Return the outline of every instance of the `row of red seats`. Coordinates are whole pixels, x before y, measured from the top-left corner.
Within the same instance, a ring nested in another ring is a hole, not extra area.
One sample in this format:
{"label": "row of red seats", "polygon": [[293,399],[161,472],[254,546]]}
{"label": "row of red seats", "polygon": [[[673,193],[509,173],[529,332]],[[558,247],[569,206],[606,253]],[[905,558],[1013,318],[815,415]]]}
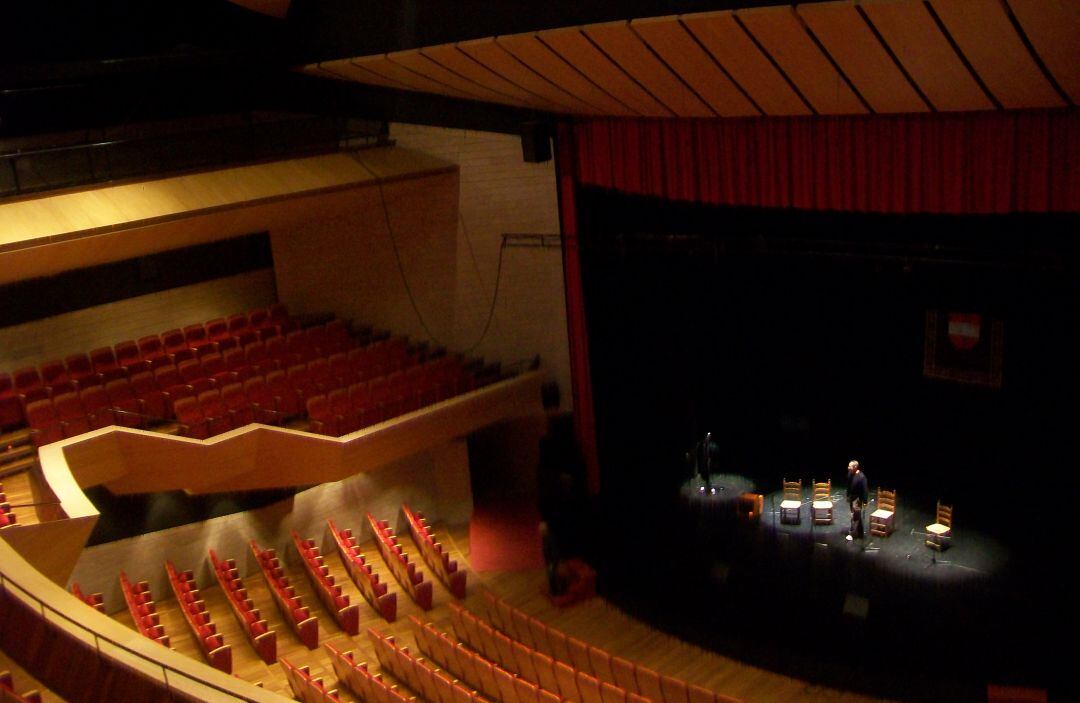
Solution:
{"label": "row of red seats", "polygon": [[328,520],[328,526],[333,537],[340,557],[351,579],[371,606],[388,622],[393,622],[396,618],[396,593],[388,592],[387,584],[381,581],[379,576],[361,553],[351,530],[347,528],[338,530],[332,520]]}
{"label": "row of red seats", "polygon": [[[565,663],[555,662],[551,657],[512,640],[504,634],[495,630],[461,607],[451,607],[451,625],[457,637],[478,653],[504,669],[562,697],[575,701],[582,701],[593,693],[602,696],[602,686],[599,680],[583,672],[576,671]],[[609,692],[610,697],[615,698],[618,694],[625,695],[621,690]],[[443,642],[429,639],[429,643],[438,648]],[[430,626],[426,626],[428,630],[434,631]]]}
{"label": "row of red seats", "polygon": [[454,675],[435,666],[433,661],[415,657],[407,647],[399,646],[393,636],[385,636],[373,628],[369,628],[368,633],[381,666],[407,685],[425,700],[434,703],[487,703],[487,698],[475,691],[461,684]]}
{"label": "row of red seats", "polygon": [[428,611],[432,606],[433,590],[430,582],[424,580],[423,573],[403,550],[392,528],[386,520],[377,520],[369,511],[366,516],[375,539],[375,543],[380,553],[391,572],[400,584],[420,608]]}
{"label": "row of red seats", "polygon": [[418,699],[408,695],[395,685],[387,684],[381,675],[371,673],[366,662],[356,662],[352,651],[342,652],[328,642],[325,646],[331,656],[331,661],[339,682],[343,684],[354,693],[365,703],[409,703]]}
{"label": "row of red seats", "polygon": [[335,583],[335,577],[330,574],[319,549],[311,539],[302,538],[296,531],[291,530],[293,542],[300,556],[309,580],[323,604],[344,632],[350,635],[359,634],[359,605],[351,604],[349,595],[342,592],[341,586]]}
{"label": "row of red seats", "polygon": [[166,561],[166,570],[170,584],[192,633],[208,663],[215,668],[226,673],[232,673],[232,659],[231,646],[225,644],[223,636],[217,633],[216,627],[200,596],[192,571],[178,572],[171,561]]}
{"label": "row of red seats", "polygon": [[16,692],[12,675],[9,671],[2,671],[0,674],[0,702],[5,703],[41,703],[42,698],[40,692],[36,690],[31,690],[21,694]]}
{"label": "row of red seats", "polygon": [[39,368],[31,366],[18,369],[12,374],[0,373],[0,430],[25,425],[25,408],[30,403],[97,385],[142,371],[150,371],[164,363],[175,364],[184,359],[193,358],[209,350],[224,352],[228,349],[270,336],[287,333],[296,327],[283,304],[276,304],[269,308],[233,315],[227,321],[223,318],[142,338],[118,343],[115,347],[102,347],[88,352],[69,355],[65,360],[46,361]]}
{"label": "row of red seats", "polygon": [[454,596],[462,599],[466,597],[466,573],[458,568],[458,563],[452,559],[441,543],[436,540],[433,529],[428,523],[422,512],[411,510],[409,506],[403,503],[402,508],[410,528],[410,532],[426,563]]}
{"label": "row of red seats", "polygon": [[438,402],[475,388],[475,380],[463,367],[459,360],[451,357],[441,357],[412,367],[375,378],[366,383],[362,382],[352,384],[347,387],[329,385],[325,394],[314,395],[306,400],[306,408],[313,432],[331,436],[341,436]]}
{"label": "row of red seats", "polygon": [[[556,660],[621,688],[628,693],[638,694],[657,703],[739,703],[738,699],[716,693],[673,677],[660,674],[652,669],[610,654],[604,649],[589,645],[545,624],[513,607],[489,591],[484,591],[485,610],[482,614],[492,626],[515,640],[550,656]],[[468,627],[468,619],[464,618],[463,624]],[[472,618],[477,619],[477,615],[469,614]]]}
{"label": "row of red seats", "polygon": [[255,651],[264,662],[271,664],[276,661],[276,632],[270,629],[266,620],[261,618],[259,610],[254,607],[254,602],[249,598],[233,559],[220,560],[213,549],[210,549],[209,556],[215,575],[222,590],[227,596],[233,611],[234,615]]}
{"label": "row of red seats", "polygon": [[169,639],[160,623],[148,582],[142,581],[135,584],[131,583],[125,573],[121,571],[119,577],[124,598],[137,630],[145,636],[167,647],[171,644]]}
{"label": "row of red seats", "polygon": [[15,514],[11,512],[10,504],[8,503],[6,493],[4,493],[2,484],[0,484],[0,528],[15,524],[17,519]]}
{"label": "row of red seats", "polygon": [[295,590],[291,585],[280,564],[274,549],[262,550],[255,540],[250,540],[250,546],[275,602],[286,621],[305,645],[310,649],[318,648],[318,620],[316,616],[311,615],[309,609],[303,605],[301,597],[297,596]]}
{"label": "row of red seats", "polygon": [[105,608],[102,593],[97,593],[87,594],[83,592],[77,582],[73,582],[71,586],[71,592],[80,600],[101,613],[105,613]]}
{"label": "row of red seats", "polygon": [[295,698],[303,703],[341,703],[336,689],[328,689],[321,678],[312,677],[309,666],[296,667],[282,657],[280,662]]}
{"label": "row of red seats", "polygon": [[414,633],[420,650],[429,658],[435,661],[466,683],[477,688],[492,700],[501,703],[559,703],[566,700],[555,692],[543,689],[534,683],[516,675],[460,643],[455,643],[447,634],[438,632],[432,625],[422,623],[416,617],[411,617],[414,627]]}

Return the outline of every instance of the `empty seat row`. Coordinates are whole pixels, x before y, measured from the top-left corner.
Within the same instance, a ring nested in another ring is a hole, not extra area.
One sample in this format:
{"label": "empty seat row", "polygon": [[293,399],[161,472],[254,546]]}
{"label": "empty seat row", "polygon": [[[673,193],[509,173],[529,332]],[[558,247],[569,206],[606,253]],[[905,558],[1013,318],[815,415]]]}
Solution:
{"label": "empty seat row", "polygon": [[[26,423],[25,408],[29,403],[98,385],[142,371],[152,371],[160,365],[198,357],[210,351],[224,353],[247,342],[293,331],[299,326],[290,319],[284,304],[275,304],[269,308],[233,315],[227,321],[223,318],[141,338],[118,343],[115,347],[101,347],[86,353],[72,354],[62,360],[45,361],[40,367],[23,367],[10,374],[0,372],[0,430],[21,426]],[[336,325],[323,335],[342,335]],[[348,339],[348,329],[344,322],[338,322]]]}
{"label": "empty seat row", "polygon": [[137,630],[143,635],[167,647],[170,643],[169,639],[160,623],[148,582],[142,581],[132,584],[122,570],[119,577],[124,598]]}
{"label": "empty seat row", "polygon": [[2,671],[0,674],[0,699],[5,703],[41,703],[42,698],[40,692],[36,690],[31,690],[20,694],[16,692],[14,681],[12,675],[9,671]]}
{"label": "empty seat row", "polygon": [[[381,675],[370,672],[366,662],[357,662],[352,651],[343,652],[327,642],[325,646],[330,654],[333,667],[339,681],[355,694],[364,703],[409,703],[418,699],[408,695],[397,686],[386,683]],[[471,699],[468,701],[462,700],[455,703],[475,703]]]}
{"label": "empty seat row", "polygon": [[71,586],[71,592],[80,600],[101,613],[105,613],[105,607],[103,601],[103,597],[101,593],[97,593],[87,594],[83,592],[77,582],[73,582]]}
{"label": "empty seat row", "polygon": [[486,703],[487,699],[483,695],[460,683],[452,672],[445,671],[430,660],[417,657],[406,647],[399,646],[393,636],[385,636],[373,628],[369,628],[368,633],[380,664],[424,699],[432,703]]}
{"label": "empty seat row", "polygon": [[303,643],[310,649],[318,648],[318,620],[316,616],[311,615],[309,609],[303,605],[302,599],[296,593],[280,564],[274,549],[264,550],[260,548],[255,540],[250,540],[250,546],[275,602],[286,621]]}
{"label": "empty seat row", "polygon": [[212,548],[209,552],[210,562],[219,584],[229,600],[233,613],[252,646],[261,659],[268,664],[276,662],[276,632],[270,629],[266,620],[261,618],[260,613],[248,595],[233,559],[220,560]]}
{"label": "empty seat row", "polygon": [[347,386],[335,386],[333,380],[341,380],[341,376],[331,376],[330,383],[321,383],[313,379],[302,387],[301,395],[315,393],[305,401],[312,432],[333,436],[341,436],[438,402],[475,388],[475,381],[458,360],[448,357],[441,357],[422,364]]}
{"label": "empty seat row", "polygon": [[483,601],[486,608],[480,612],[487,623],[471,612],[458,608],[467,635],[472,619],[493,628],[509,637],[572,667],[623,689],[628,693],[638,694],[657,703],[738,703],[738,699],[716,693],[673,677],[661,674],[650,668],[610,654],[605,650],[569,636],[510,605],[485,589]]}
{"label": "empty seat row", "polygon": [[312,677],[308,666],[296,667],[282,657],[280,662],[295,698],[303,703],[338,703],[340,699],[336,689],[328,689],[321,678]]}
{"label": "empty seat row", "polygon": [[388,592],[387,584],[380,580],[379,576],[361,553],[356,540],[350,529],[338,529],[332,520],[328,520],[328,527],[333,537],[340,557],[351,579],[371,606],[388,622],[393,622],[396,617],[396,593]]}
{"label": "empty seat row", "polygon": [[218,633],[215,625],[201,598],[192,571],[177,571],[171,561],[166,561],[165,566],[170,584],[194,638],[208,663],[215,668],[226,673],[232,673],[232,654],[230,645],[225,644],[223,636]]}
{"label": "empty seat row", "polygon": [[475,687],[492,700],[502,703],[559,703],[564,700],[578,702],[580,698],[565,698],[557,690],[548,690],[506,669],[461,643],[456,643],[447,635],[438,631],[432,626],[410,615],[419,649],[429,658],[435,661],[462,680]]}
{"label": "empty seat row", "polygon": [[402,504],[402,510],[406,517],[412,537],[425,561],[435,574],[456,598],[466,598],[466,573],[458,568],[458,563],[452,559],[441,543],[436,540],[433,529],[420,511],[414,511],[406,504]]}
{"label": "empty seat row", "polygon": [[425,580],[422,572],[403,550],[392,528],[386,520],[378,520],[369,512],[366,516],[380,554],[391,572],[402,587],[419,607],[425,610],[431,609],[432,605],[433,590],[430,582]]}
{"label": "empty seat row", "polygon": [[17,519],[15,514],[11,512],[11,507],[7,499],[6,493],[4,493],[2,484],[0,484],[0,528],[15,524]]}
{"label": "empty seat row", "polygon": [[319,598],[342,630],[351,636],[359,633],[359,605],[350,603],[350,596],[342,592],[341,586],[335,583],[335,577],[330,573],[319,550],[313,540],[302,538],[294,529],[291,533],[294,544],[304,566],[305,571]]}

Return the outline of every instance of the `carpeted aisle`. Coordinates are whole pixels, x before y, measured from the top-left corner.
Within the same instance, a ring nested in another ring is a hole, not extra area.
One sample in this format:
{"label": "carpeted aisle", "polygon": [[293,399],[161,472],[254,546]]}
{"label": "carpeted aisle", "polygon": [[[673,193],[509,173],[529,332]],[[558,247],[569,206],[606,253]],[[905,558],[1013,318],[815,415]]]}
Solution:
{"label": "carpeted aisle", "polygon": [[469,563],[475,571],[514,570],[542,568],[544,564],[539,528],[540,516],[536,506],[528,502],[503,501],[499,503],[475,506],[470,526]]}

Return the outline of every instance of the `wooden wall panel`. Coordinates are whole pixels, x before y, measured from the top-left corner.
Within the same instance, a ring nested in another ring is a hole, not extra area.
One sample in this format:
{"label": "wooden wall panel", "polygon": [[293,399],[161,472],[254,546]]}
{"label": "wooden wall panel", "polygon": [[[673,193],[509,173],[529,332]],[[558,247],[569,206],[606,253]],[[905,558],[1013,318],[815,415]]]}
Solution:
{"label": "wooden wall panel", "polygon": [[754,116],[761,113],[679,21],[677,17],[666,17],[631,21],[631,29],[696,91],[718,115],[726,117]]}
{"label": "wooden wall panel", "polygon": [[550,81],[606,114],[622,116],[634,116],[638,114],[613,97],[601,87],[594,83],[583,73],[554,52],[533,33],[496,37],[497,43],[516,58]]}
{"label": "wooden wall panel", "polygon": [[866,101],[875,112],[897,113],[926,112],[929,108],[882,45],[854,5],[846,1],[798,5],[797,10],[799,15],[855,86]]}
{"label": "wooden wall panel", "polygon": [[1040,57],[1058,84],[1069,97],[1073,104],[1080,103],[1080,36],[1080,3],[1075,0],[1009,0],[1010,7]]}
{"label": "wooden wall panel", "polygon": [[975,71],[1004,108],[1056,107],[1065,104],[1041,72],[1009,20],[1000,0],[931,0],[931,5]]}
{"label": "wooden wall panel", "polygon": [[859,4],[869,19],[934,108],[941,111],[960,111],[993,109],[993,104],[957,55],[923,3],[906,0],[877,0]]}
{"label": "wooden wall panel", "polygon": [[673,113],[659,102],[610,60],[592,44],[578,28],[569,28],[539,32],[537,37],[568,62],[588,72],[593,79],[621,102],[641,115],[649,117],[670,117]]}
{"label": "wooden wall panel", "polygon": [[750,96],[766,115],[808,115],[811,111],[783,76],[760,50],[737,22],[730,10],[681,16],[682,22],[687,28]]}
{"label": "wooden wall panel", "polygon": [[761,44],[798,88],[819,114],[849,114],[866,113],[866,109],[841,76],[809,36],[792,7],[771,7],[737,11],[736,16]]}
{"label": "wooden wall panel", "polygon": [[682,117],[713,117],[717,114],[686,86],[642,41],[631,29],[627,21],[589,25],[583,28],[586,35],[618,65],[635,79],[659,101],[676,115]]}
{"label": "wooden wall panel", "polygon": [[558,112],[566,112],[592,114],[600,114],[600,111],[568,93],[539,75],[524,65],[496,43],[494,37],[459,43],[458,47],[472,58],[508,80],[520,86],[551,104],[559,107]]}

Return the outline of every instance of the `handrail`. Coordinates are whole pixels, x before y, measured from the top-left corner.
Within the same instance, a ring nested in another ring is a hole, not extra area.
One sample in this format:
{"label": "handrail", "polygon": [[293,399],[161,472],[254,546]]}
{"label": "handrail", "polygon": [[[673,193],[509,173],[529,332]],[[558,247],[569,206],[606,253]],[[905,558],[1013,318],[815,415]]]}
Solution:
{"label": "handrail", "polygon": [[[61,596],[77,604],[75,598],[39,574],[12,548],[0,539],[0,589],[38,611],[44,623],[55,622],[51,617],[66,623],[64,629],[76,640],[83,643],[92,643],[99,656],[112,660],[121,666],[132,668],[132,663],[110,655],[103,643],[134,658],[139,663],[138,670],[152,680],[164,685],[165,689],[189,694],[194,690],[209,689],[225,700],[252,703],[274,703],[289,700],[277,694],[223,674],[206,665],[154,644],[130,630],[131,638],[145,641],[147,649],[127,644],[119,638],[110,636],[88,625],[99,617],[116,627],[129,630],[105,615],[87,610],[79,603],[79,615],[77,620],[35,593],[53,596],[48,600],[55,600]],[[11,576],[9,571],[24,571],[31,581],[37,581],[32,588],[24,582]],[[184,667],[163,661],[170,658],[182,659]],[[51,683],[39,672],[33,672],[47,687]],[[8,652],[18,662],[19,652]],[[218,683],[213,680],[219,677],[225,680]],[[150,647],[161,652],[151,652]]]}

